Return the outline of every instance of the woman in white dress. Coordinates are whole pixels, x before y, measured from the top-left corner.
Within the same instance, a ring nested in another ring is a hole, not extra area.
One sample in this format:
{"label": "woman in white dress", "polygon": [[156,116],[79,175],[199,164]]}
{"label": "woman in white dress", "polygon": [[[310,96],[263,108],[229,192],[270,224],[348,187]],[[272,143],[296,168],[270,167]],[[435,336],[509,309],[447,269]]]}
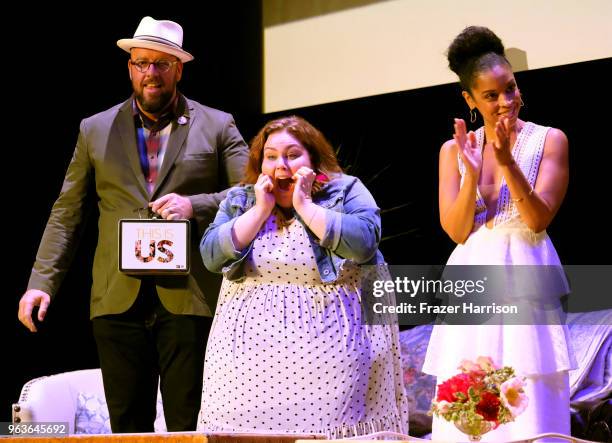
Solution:
{"label": "woman in white dress", "polygon": [[244,185],[231,189],[202,240],[201,251],[205,265],[213,272],[223,272],[224,278],[207,347],[199,428],[204,431],[322,433],[334,439],[385,430],[407,433],[407,403],[403,389],[397,325],[369,325],[364,323],[361,295],[361,265],[377,265],[385,263],[378,249],[380,238],[380,212],[370,193],[358,179],[342,173],[330,145],[319,131],[299,117],[286,117],[269,122],[253,140]]}
{"label": "woman in white dress", "polygon": [[[556,214],[565,195],[568,183],[568,141],[562,131],[521,120],[518,115],[523,102],[511,66],[505,57],[502,41],[488,28],[471,26],[461,32],[450,45],[448,52],[449,67],[459,76],[462,93],[474,122],[478,110],[485,124],[475,132],[467,132],[465,121],[455,118],[453,139],[442,144],[439,161],[439,203],[441,224],[446,233],[458,244],[448,261],[449,265],[560,265],[558,256],[545,230]],[[462,359],[474,360],[479,356],[489,356],[499,365],[512,365],[519,375],[526,376],[526,393],[529,398],[529,407],[516,420],[484,435],[483,441],[506,441],[524,438],[545,432],[570,433],[568,370],[573,369],[574,359],[566,338],[568,329],[558,324],[490,325],[435,325],[430,341],[423,370],[438,377],[438,384],[458,373],[458,367]],[[466,436],[442,418],[434,417],[432,439],[455,441],[465,440]]]}

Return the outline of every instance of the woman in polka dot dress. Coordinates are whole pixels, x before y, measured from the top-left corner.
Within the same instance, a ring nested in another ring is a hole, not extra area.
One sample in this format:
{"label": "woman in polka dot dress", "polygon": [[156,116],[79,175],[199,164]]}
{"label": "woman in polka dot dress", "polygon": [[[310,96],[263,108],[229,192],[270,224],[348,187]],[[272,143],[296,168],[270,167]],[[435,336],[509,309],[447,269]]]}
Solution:
{"label": "woman in polka dot dress", "polygon": [[215,219],[203,237],[200,250],[207,269],[225,274],[206,353],[203,396],[198,428],[203,431],[324,433],[331,438],[351,437],[384,430],[407,433],[408,412],[401,374],[397,325],[362,325],[361,265],[384,264],[383,258],[378,249],[380,234],[380,212],[370,193],[357,178],[343,174],[330,145],[318,130],[299,117],[286,117],[269,122],[253,140],[244,185],[230,190]]}

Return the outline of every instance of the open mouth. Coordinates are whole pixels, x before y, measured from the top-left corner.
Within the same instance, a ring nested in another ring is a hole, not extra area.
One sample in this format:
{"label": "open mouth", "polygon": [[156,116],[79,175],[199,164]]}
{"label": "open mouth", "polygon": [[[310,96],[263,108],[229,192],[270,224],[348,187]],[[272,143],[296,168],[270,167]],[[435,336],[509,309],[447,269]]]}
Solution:
{"label": "open mouth", "polygon": [[286,178],[278,178],[276,179],[276,183],[279,189],[286,191],[290,189],[292,182],[293,184],[293,180],[290,176]]}

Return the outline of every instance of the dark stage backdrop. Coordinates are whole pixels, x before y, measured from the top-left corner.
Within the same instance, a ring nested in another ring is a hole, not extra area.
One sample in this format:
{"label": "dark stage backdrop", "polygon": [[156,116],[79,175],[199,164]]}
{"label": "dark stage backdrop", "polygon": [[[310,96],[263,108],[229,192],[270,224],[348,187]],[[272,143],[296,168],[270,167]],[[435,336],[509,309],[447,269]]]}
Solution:
{"label": "dark stage backdrop", "polygon": [[[262,34],[259,2],[206,2],[203,12],[184,10],[128,7],[71,12],[70,18],[55,10],[24,11],[7,18],[15,29],[4,39],[20,45],[20,52],[5,51],[6,133],[4,156],[11,171],[4,172],[10,179],[3,201],[9,262],[3,274],[8,277],[1,308],[4,333],[4,368],[0,395],[0,421],[10,420],[10,404],[16,400],[23,382],[37,376],[98,365],[88,312],[91,262],[97,237],[95,222],[88,225],[73,265],[38,334],[30,334],[16,319],[17,303],[26,286],[33,259],[52,204],[56,198],[76,140],[80,119],[122,102],[130,93],[126,54],[114,45],[117,39],[131,36],[142,14],[179,21],[185,29],[184,47],[197,57],[186,66],[181,88],[190,98],[233,113],[245,138],[249,140],[266,120],[293,112],[306,118],[323,131],[338,150],[341,161],[349,173],[360,176],[373,193],[383,211],[383,253],[391,264],[443,264],[453,246],[439,226],[437,208],[437,158],[440,145],[452,135],[452,117],[468,117],[457,85],[445,85],[311,107],[269,115],[261,115]],[[611,93],[609,87],[612,59],[583,63],[520,73],[516,75],[526,103],[522,118],[563,129],[570,140],[571,182],[567,198],[549,232],[565,264],[609,263],[605,218],[598,213],[605,207],[612,146],[609,139]]]}

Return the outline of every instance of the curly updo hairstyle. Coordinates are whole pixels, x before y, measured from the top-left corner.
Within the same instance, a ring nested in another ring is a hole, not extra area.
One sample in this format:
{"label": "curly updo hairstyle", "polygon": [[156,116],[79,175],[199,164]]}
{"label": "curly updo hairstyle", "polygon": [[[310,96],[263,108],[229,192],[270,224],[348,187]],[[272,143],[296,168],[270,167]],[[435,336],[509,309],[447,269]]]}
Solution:
{"label": "curly updo hairstyle", "polygon": [[502,42],[499,37],[489,29],[485,27],[475,26],[471,26],[464,29],[453,41],[450,45],[447,52],[447,57],[449,64],[449,68],[458,75],[460,84],[463,89],[470,92],[476,77],[479,73],[490,69],[499,64],[505,64],[511,67],[509,62],[504,55],[504,47]]}

